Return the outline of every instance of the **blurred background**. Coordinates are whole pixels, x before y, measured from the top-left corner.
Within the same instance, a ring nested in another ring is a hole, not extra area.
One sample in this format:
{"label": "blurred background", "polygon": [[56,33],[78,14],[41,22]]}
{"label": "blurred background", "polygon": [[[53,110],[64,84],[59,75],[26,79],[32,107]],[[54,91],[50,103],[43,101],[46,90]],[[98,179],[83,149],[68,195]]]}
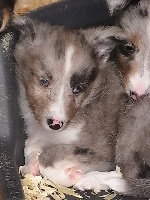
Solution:
{"label": "blurred background", "polygon": [[15,15],[19,15],[27,12],[31,10],[33,10],[39,7],[49,4],[59,1],[61,0],[17,0],[15,7],[14,12]]}

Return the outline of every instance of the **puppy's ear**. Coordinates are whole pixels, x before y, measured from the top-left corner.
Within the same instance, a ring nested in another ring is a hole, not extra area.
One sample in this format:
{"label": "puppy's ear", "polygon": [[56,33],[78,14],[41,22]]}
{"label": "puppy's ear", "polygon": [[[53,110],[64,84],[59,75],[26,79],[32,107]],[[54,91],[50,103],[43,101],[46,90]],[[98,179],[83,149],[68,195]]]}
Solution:
{"label": "puppy's ear", "polygon": [[125,6],[129,4],[131,0],[106,0],[111,16],[112,15],[119,13]]}
{"label": "puppy's ear", "polygon": [[97,58],[104,63],[108,61],[110,57],[112,52],[115,48],[117,44],[115,41],[110,38],[107,38],[103,40],[96,44],[94,48],[94,51]]}
{"label": "puppy's ear", "polygon": [[12,21],[12,25],[14,29],[18,32],[20,37],[22,38],[26,38],[27,37],[31,39],[34,39],[35,33],[36,33],[38,28],[37,27],[36,25],[39,23],[35,20],[29,19],[31,18],[24,16],[20,17],[16,16],[18,17],[14,17]]}
{"label": "puppy's ear", "polygon": [[138,9],[140,17],[141,17],[145,18],[149,16],[150,5],[150,1],[148,0],[141,1],[143,0],[141,0],[138,5]]}
{"label": "puppy's ear", "polygon": [[104,63],[108,61],[110,57],[111,53],[115,48],[118,44],[118,40],[119,41],[126,37],[125,36],[123,30],[118,27],[113,26],[111,27],[106,27],[108,28],[102,27],[96,28],[94,29],[82,30],[82,34],[83,33],[85,38],[88,42],[91,47],[93,48],[95,55],[98,59],[100,62],[104,62]]}

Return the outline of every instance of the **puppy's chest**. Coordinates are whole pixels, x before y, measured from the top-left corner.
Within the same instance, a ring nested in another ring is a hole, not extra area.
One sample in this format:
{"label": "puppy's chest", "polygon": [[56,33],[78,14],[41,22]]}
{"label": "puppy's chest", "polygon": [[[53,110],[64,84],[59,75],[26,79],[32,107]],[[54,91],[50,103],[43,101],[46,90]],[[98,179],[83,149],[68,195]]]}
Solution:
{"label": "puppy's chest", "polygon": [[70,144],[76,142],[74,141],[78,141],[82,133],[82,130],[84,126],[84,122],[83,121],[72,125],[69,125],[65,130],[61,131],[57,131],[49,130],[51,131],[46,130],[41,126],[39,126],[39,124],[33,126],[31,123],[30,126],[27,127],[27,134],[30,138],[34,140],[34,139],[38,140],[37,139],[45,141],[46,143],[57,144]]}
{"label": "puppy's chest", "polygon": [[79,140],[82,134],[82,133],[84,126],[84,122],[82,121],[83,122],[79,122],[72,126],[70,126],[65,130],[61,132],[63,133],[59,133],[59,137],[60,141],[62,141],[64,143],[73,143]]}

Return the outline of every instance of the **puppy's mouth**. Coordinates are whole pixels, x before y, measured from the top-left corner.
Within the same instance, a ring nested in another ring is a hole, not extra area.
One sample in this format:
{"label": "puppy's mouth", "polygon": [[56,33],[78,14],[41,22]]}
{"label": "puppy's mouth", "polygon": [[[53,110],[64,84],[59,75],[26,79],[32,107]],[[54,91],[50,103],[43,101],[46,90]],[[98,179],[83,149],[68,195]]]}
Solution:
{"label": "puppy's mouth", "polygon": [[138,95],[136,92],[130,91],[130,97],[135,101],[140,100],[138,99],[143,99],[147,97],[149,97],[149,93],[144,94],[142,95]]}

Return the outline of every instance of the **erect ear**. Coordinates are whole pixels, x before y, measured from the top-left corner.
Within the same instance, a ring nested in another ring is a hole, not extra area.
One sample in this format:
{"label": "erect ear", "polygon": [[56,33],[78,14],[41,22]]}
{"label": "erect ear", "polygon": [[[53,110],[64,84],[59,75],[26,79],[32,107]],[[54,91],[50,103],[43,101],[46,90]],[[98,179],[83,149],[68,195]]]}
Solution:
{"label": "erect ear", "polygon": [[18,34],[20,39],[24,39],[25,40],[27,38],[32,41],[35,37],[36,33],[40,31],[41,28],[42,30],[42,27],[38,21],[37,20],[33,20],[28,17],[24,16],[18,17],[19,16],[15,17],[14,17],[12,21],[12,27],[15,29]]}
{"label": "erect ear", "polygon": [[129,4],[131,0],[106,0],[107,4],[108,7],[111,15],[113,15],[119,13],[125,6]]}
{"label": "erect ear", "polygon": [[82,34],[84,34],[84,36],[86,40],[94,51],[95,55],[98,59],[100,61],[105,63],[106,62],[109,60],[111,53],[115,48],[118,44],[118,40],[119,41],[125,38],[125,35],[122,29],[118,28],[120,27],[110,26],[112,27],[101,27],[90,29],[85,30],[81,30]]}
{"label": "erect ear", "polygon": [[113,50],[113,48],[114,50],[117,43],[113,40],[110,39],[112,38],[105,38],[105,39],[100,41],[95,45],[94,50],[96,57],[100,60],[98,61],[102,61],[104,63],[108,61],[110,57]]}

